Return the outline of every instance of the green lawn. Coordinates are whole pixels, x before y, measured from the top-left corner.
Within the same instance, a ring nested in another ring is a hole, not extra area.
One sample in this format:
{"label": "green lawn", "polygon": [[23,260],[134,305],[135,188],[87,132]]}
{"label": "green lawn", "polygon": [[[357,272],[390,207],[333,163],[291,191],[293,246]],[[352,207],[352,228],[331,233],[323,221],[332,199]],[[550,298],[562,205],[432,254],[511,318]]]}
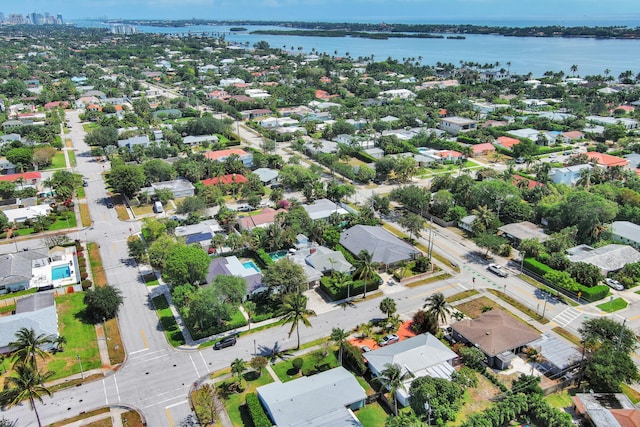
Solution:
{"label": "green lawn", "polygon": [[158,295],[152,300],[157,312],[160,322],[161,323],[166,336],[170,344],[175,347],[185,344],[184,338],[170,309],[167,301],[164,295]]}
{"label": "green lawn", "polygon": [[85,197],[85,192],[83,187],[81,187],[76,189],[76,195],[78,199],[86,198]]}
{"label": "green lawn", "polygon": [[52,163],[50,167],[46,169],[57,169],[66,168],[66,163],[65,159],[64,152],[57,152],[52,159]]}
{"label": "green lawn", "polygon": [[12,293],[8,293],[0,295],[0,299],[14,298],[35,293],[37,292],[37,288],[31,288],[29,289]]}
{"label": "green lawn", "polygon": [[[234,426],[251,425],[244,422],[249,413],[245,414],[243,413],[246,411],[245,406],[246,394],[255,392],[258,387],[274,382],[273,378],[268,373],[265,369],[258,378],[256,371],[248,370],[250,371],[246,372],[243,374],[245,390],[241,393],[233,393],[225,395],[224,403],[229,416]],[[234,377],[221,383],[219,387],[224,388],[226,384],[237,382],[237,377]]]}
{"label": "green lawn", "polygon": [[558,409],[561,409],[572,406],[572,402],[571,397],[568,392],[565,390],[560,393],[551,394],[545,397],[545,400],[552,406]]}
{"label": "green lawn", "polygon": [[[63,216],[57,219],[48,229],[49,231],[64,230],[62,229],[72,228],[76,227],[76,219],[75,215],[73,211],[68,211],[66,216],[67,217]],[[67,220],[68,217],[68,222]]]}
{"label": "green lawn", "polygon": [[388,415],[379,403],[375,403],[369,404],[355,412],[356,416],[364,427],[384,427]]}
{"label": "green lawn", "polygon": [[605,302],[601,304],[597,305],[598,308],[608,313],[614,312],[623,309],[627,307],[628,303],[624,299],[620,298],[615,298],[615,299]]}
{"label": "green lawn", "polygon": [[75,154],[75,151],[71,150],[68,150],[68,155],[71,168],[77,166],[77,162]]}
{"label": "green lawn", "polygon": [[83,323],[81,314],[85,307],[83,300],[85,293],[73,293],[56,298],[58,317],[58,329],[61,335],[65,337],[67,342],[64,346],[64,351],[54,354],[47,360],[46,369],[55,372],[52,379],[63,378],[80,372],[79,356],[82,363],[82,367],[85,372],[102,366],[99,353],[95,328],[94,324]]}
{"label": "green lawn", "polygon": [[289,358],[288,360],[278,363],[273,366],[273,370],[282,382],[286,382],[303,376],[303,373],[313,369],[318,366],[327,365],[331,368],[339,366],[333,349],[329,349],[328,354],[323,357],[324,350],[319,350],[300,356],[304,362],[302,368],[299,372],[295,372],[293,368],[292,361],[296,358]]}

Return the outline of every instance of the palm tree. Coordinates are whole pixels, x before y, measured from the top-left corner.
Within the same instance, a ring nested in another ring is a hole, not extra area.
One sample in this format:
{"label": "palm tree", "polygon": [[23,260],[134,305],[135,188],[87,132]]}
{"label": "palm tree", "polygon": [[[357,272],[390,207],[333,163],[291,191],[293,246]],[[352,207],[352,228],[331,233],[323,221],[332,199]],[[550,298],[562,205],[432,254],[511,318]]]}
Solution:
{"label": "palm tree", "polygon": [[237,377],[239,381],[240,386],[242,386],[243,376],[242,378],[243,373],[247,370],[246,365],[243,359],[239,358],[236,358],[231,364],[231,372],[235,374]]}
{"label": "palm tree", "polygon": [[394,403],[395,415],[397,416],[398,412],[397,403],[397,393],[400,389],[406,391],[406,386],[403,381],[407,378],[408,373],[403,373],[403,368],[398,364],[391,364],[387,363],[385,367],[377,378],[384,387],[389,390],[389,392]]}
{"label": "palm tree", "polygon": [[356,273],[358,278],[361,280],[363,280],[364,288],[363,298],[366,298],[367,283],[370,279],[374,277],[379,266],[379,263],[372,261],[372,253],[365,249],[364,249],[359,252],[358,256],[358,260]]}
{"label": "palm tree", "polygon": [[59,352],[63,351],[63,347],[67,342],[67,341],[66,337],[60,335],[57,337],[52,341],[55,346],[56,346],[56,351]]}
{"label": "palm tree", "polygon": [[533,348],[529,348],[526,352],[527,360],[531,365],[531,376],[533,376],[534,371],[536,362],[537,363],[541,363],[544,359],[543,355],[537,349]]}
{"label": "palm tree", "polygon": [[336,327],[335,326],[332,330],[330,337],[335,343],[339,345],[339,362],[342,366],[343,346],[344,342],[347,336],[346,330]]}
{"label": "palm tree", "polygon": [[256,303],[250,300],[246,300],[243,305],[248,317],[248,329],[250,332],[251,328],[252,316],[255,312],[256,308]]}
{"label": "palm tree", "polygon": [[5,379],[5,387],[2,396],[8,398],[4,401],[9,407],[14,406],[26,399],[29,399],[32,409],[35,413],[37,418],[38,426],[43,427],[36,407],[36,399],[42,403],[42,395],[52,396],[52,392],[44,386],[44,382],[54,374],[50,372],[41,373],[33,366],[26,364],[19,364],[14,366],[14,374]]}
{"label": "palm tree", "polygon": [[285,323],[283,324],[291,323],[291,327],[288,335],[290,338],[295,329],[297,333],[297,345],[296,349],[299,349],[300,345],[299,323],[302,322],[307,327],[311,327],[311,324],[308,318],[312,316],[316,316],[316,314],[313,310],[307,309],[307,297],[301,294],[291,294],[286,296],[283,304],[284,314],[281,319]]}
{"label": "palm tree", "polygon": [[389,297],[385,297],[380,303],[379,307],[382,312],[386,315],[388,320],[395,312],[397,308],[396,305],[395,301],[391,298]]}
{"label": "palm tree", "polygon": [[423,308],[428,308],[428,313],[432,315],[437,321],[441,321],[444,325],[448,314],[449,316],[452,312],[452,308],[447,302],[444,296],[440,291],[426,298]]}
{"label": "palm tree", "polygon": [[16,332],[16,341],[9,343],[9,346],[12,351],[12,356],[16,363],[24,365],[29,365],[35,369],[37,365],[37,357],[44,359],[48,356],[48,352],[42,349],[41,347],[47,344],[51,344],[53,341],[51,337],[44,334],[37,335],[34,329],[28,329],[23,327]]}
{"label": "palm tree", "polygon": [[578,69],[578,65],[575,65],[575,64],[570,67],[570,70],[574,76]]}

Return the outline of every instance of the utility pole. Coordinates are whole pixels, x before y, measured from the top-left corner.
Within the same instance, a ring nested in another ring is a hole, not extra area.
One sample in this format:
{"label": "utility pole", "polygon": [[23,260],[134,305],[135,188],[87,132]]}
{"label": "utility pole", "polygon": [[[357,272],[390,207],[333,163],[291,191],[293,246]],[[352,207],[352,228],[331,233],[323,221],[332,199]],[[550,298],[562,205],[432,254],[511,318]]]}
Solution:
{"label": "utility pole", "polygon": [[616,348],[616,351],[620,351],[621,346],[622,344],[622,340],[624,335],[624,331],[627,319],[625,318],[622,325],[618,341]]}

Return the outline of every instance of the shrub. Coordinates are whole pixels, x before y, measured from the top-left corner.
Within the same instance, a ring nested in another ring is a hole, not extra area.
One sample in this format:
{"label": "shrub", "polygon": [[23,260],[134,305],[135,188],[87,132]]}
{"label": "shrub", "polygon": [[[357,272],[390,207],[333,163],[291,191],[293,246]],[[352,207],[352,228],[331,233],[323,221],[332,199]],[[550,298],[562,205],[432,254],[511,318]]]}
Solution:
{"label": "shrub", "polygon": [[88,274],[87,272],[83,272],[80,274],[81,280],[84,280],[88,278]]}
{"label": "shrub", "polygon": [[292,362],[292,366],[295,371],[298,372],[300,371],[304,363],[303,359],[301,358],[294,358]]}
{"label": "shrub", "polygon": [[605,285],[600,285],[589,288],[585,286],[579,284],[577,289],[580,294],[580,298],[585,300],[591,302],[597,301],[606,297],[609,293],[609,287]]}
{"label": "shrub", "polygon": [[343,362],[344,366],[353,372],[358,375],[363,375],[367,371],[367,367],[364,362],[360,349],[348,342],[344,342],[343,345]]}
{"label": "shrub", "polygon": [[255,251],[255,253],[258,258],[261,262],[263,267],[267,267],[272,264],[274,263],[274,262],[267,252],[264,249],[260,248]]}
{"label": "shrub", "polygon": [[82,280],[81,285],[82,285],[82,289],[86,291],[87,289],[91,288],[92,284],[91,280],[85,279],[86,280]]}
{"label": "shrub", "polygon": [[256,393],[250,393],[246,395],[246,404],[250,414],[252,420],[255,427],[271,427],[272,424],[265,412],[258,398]]}

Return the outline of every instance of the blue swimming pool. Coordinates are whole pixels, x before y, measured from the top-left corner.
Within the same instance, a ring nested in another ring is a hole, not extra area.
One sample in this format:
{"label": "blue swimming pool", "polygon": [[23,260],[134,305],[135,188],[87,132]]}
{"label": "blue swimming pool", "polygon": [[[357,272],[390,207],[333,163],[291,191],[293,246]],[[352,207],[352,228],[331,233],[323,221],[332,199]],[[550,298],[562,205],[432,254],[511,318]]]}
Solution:
{"label": "blue swimming pool", "polygon": [[284,250],[278,250],[280,251],[273,252],[268,254],[273,261],[276,261],[287,256],[288,251]]}
{"label": "blue swimming pool", "polygon": [[52,280],[59,280],[71,277],[71,271],[69,266],[67,265],[63,265],[61,266],[51,267]]}
{"label": "blue swimming pool", "polygon": [[261,272],[259,268],[257,266],[253,261],[247,261],[242,263],[242,265],[247,269],[252,269],[259,273]]}

